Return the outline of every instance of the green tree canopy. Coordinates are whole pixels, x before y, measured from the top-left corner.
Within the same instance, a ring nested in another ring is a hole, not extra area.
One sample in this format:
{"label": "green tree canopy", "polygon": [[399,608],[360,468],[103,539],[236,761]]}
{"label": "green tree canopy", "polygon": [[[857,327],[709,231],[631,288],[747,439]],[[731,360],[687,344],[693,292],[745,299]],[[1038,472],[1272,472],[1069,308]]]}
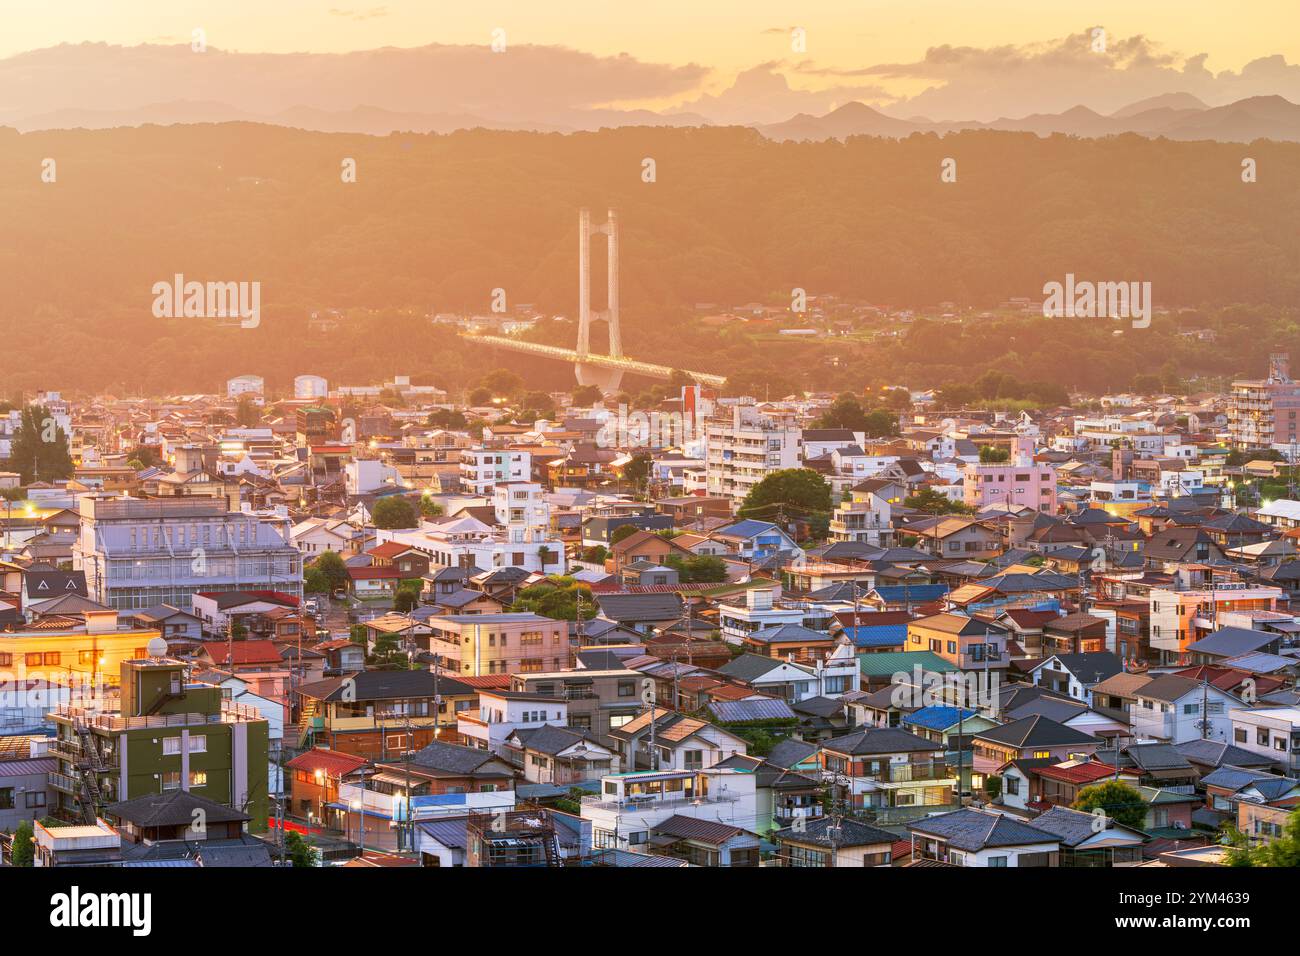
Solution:
{"label": "green tree canopy", "polygon": [[311,843],[296,831],[287,831],[284,836],[286,853],[293,867],[315,867],[319,865],[320,853]]}
{"label": "green tree canopy", "polygon": [[325,575],[329,583],[329,590],[337,590],[345,587],[349,579],[345,562],[340,554],[331,550],[322,553],[311,563],[310,568],[318,571]]}
{"label": "green tree canopy", "polygon": [[33,867],[34,855],[34,847],[33,842],[34,828],[30,820],[22,820],[17,824],[14,834],[12,848],[11,862],[14,867]]}
{"label": "green tree canopy", "polygon": [[1089,812],[1101,810],[1111,819],[1122,825],[1140,830],[1145,822],[1147,806],[1139,792],[1130,786],[1119,781],[1112,780],[1104,783],[1086,787],[1079,791],[1076,801],[1072,805],[1073,809]]}
{"label": "green tree canopy", "polygon": [[464,413],[455,409],[436,409],[426,417],[426,424],[431,427],[449,430],[464,430],[468,423]]}
{"label": "green tree canopy", "polygon": [[1252,845],[1246,836],[1234,830],[1230,835],[1232,845],[1228,855],[1228,865],[1240,867],[1300,867],[1300,810],[1294,810],[1289,814],[1282,835],[1268,842]]}
{"label": "green tree canopy", "polygon": [[530,586],[520,591],[510,610],[518,612],[531,612],[557,620],[577,621],[578,616],[578,602],[581,595],[583,620],[595,617],[597,608],[591,594],[590,586],[567,576],[551,576],[546,580]]}
{"label": "green tree canopy", "polygon": [[794,468],[771,472],[750,490],[737,513],[741,517],[777,522],[829,516],[832,506],[830,487],[818,473],[809,469]]}
{"label": "green tree canopy", "polygon": [[973,510],[961,502],[953,500],[931,488],[923,487],[904,499],[904,506],[933,515],[953,514],[970,514]]}
{"label": "green tree canopy", "polygon": [[571,399],[574,405],[581,406],[588,406],[593,405],[602,401],[604,396],[602,391],[598,386],[592,385],[576,387],[571,393]]}
{"label": "green tree canopy", "polygon": [[419,523],[418,510],[409,498],[401,495],[390,495],[376,500],[371,512],[372,522],[375,527],[381,529],[403,529],[417,527]]}
{"label": "green tree canopy", "polygon": [[629,523],[621,525],[610,534],[610,541],[611,545],[616,544],[637,533],[643,530],[634,524]]}
{"label": "green tree canopy", "polygon": [[47,407],[30,405],[23,410],[19,428],[11,443],[9,463],[10,468],[19,472],[22,486],[29,485],[35,481],[53,481],[69,478],[74,470],[68,448],[68,438]]}

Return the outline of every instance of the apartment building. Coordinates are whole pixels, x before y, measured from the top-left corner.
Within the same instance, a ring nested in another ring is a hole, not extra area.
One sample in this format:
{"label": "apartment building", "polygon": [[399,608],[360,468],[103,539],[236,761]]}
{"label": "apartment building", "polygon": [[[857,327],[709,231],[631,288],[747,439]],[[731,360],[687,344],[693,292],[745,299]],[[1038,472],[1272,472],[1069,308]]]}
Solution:
{"label": "apartment building", "polygon": [[501,482],[527,482],[531,477],[531,454],[525,451],[502,448],[479,447],[460,450],[460,483],[463,491],[484,497],[491,497],[493,486]]}
{"label": "apartment building", "polygon": [[1285,353],[1274,353],[1270,358],[1268,376],[1261,380],[1240,380],[1232,382],[1231,401],[1227,411],[1229,436],[1233,447],[1240,450],[1262,449],[1289,443],[1300,437],[1297,427],[1300,413],[1300,383],[1293,382],[1289,374],[1289,356]]}
{"label": "apartment building", "polygon": [[430,650],[462,675],[478,677],[493,674],[530,674],[561,670],[569,666],[571,654],[566,623],[528,612],[510,612],[495,614],[468,614],[431,617],[426,622],[430,630]]}
{"label": "apartment building", "polygon": [[1276,761],[1286,776],[1294,778],[1300,777],[1300,708],[1292,707],[1261,709],[1233,709],[1228,712],[1232,727],[1232,743],[1236,746]]}
{"label": "apartment building", "polygon": [[265,830],[269,803],[268,774],[269,730],[267,721],[255,709],[226,700],[219,686],[185,681],[186,664],[163,656],[124,661],[120,669],[120,710],[110,711],[71,705],[56,708],[49,714],[58,731],[49,751],[60,763],[49,779],[57,798],[51,812],[61,818],[92,824],[106,805],[153,793],[182,789],[250,814],[252,831]]}
{"label": "apartment building", "polygon": [[512,675],[511,691],[564,700],[567,706],[567,727],[587,732],[608,743],[610,731],[621,727],[634,719],[641,710],[639,672],[627,669],[579,669]]}
{"label": "apartment building", "polygon": [[303,583],[300,553],[292,542],[290,520],[228,511],[224,499],[197,497],[158,499],[88,496],[79,499],[80,533],[73,547],[73,566],[85,572],[89,597],[116,609],[139,609],[165,604],[186,609],[197,592],[274,590],[301,600]]}
{"label": "apartment building", "polygon": [[966,465],[963,474],[963,501],[967,506],[980,509],[999,504],[1019,505],[1053,515],[1057,507],[1056,470],[1052,464],[1037,464],[1026,456],[1013,463],[975,463]]}
{"label": "apartment building", "polygon": [[1278,602],[1286,596],[1280,588],[1238,584],[1221,584],[1216,586],[1182,591],[1152,589],[1148,596],[1150,611],[1150,648],[1162,664],[1187,663],[1189,645],[1217,629],[1223,623],[1221,617],[1232,612],[1253,611],[1276,611]]}
{"label": "apartment building", "polygon": [[0,728],[40,724],[41,702],[35,688],[60,688],[57,699],[85,703],[102,696],[104,688],[116,686],[123,661],[145,657],[149,640],[160,637],[158,629],[132,626],[114,610],[96,611],[87,610],[81,614],[84,623],[53,627],[22,627],[9,631],[0,631],[0,676],[6,684],[0,692]]}
{"label": "apartment building", "polygon": [[799,467],[801,456],[801,430],[762,414],[753,405],[735,405],[725,417],[710,420],[706,426],[706,477],[708,494],[715,496],[726,496],[737,504],[765,477],[774,471]]}

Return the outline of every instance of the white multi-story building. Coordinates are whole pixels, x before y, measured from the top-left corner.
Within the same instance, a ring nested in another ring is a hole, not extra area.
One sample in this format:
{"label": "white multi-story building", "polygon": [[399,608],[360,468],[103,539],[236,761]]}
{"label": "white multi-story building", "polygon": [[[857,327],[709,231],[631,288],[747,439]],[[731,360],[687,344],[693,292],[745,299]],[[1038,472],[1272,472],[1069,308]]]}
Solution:
{"label": "white multi-story building", "polygon": [[549,519],[550,509],[540,484],[532,482],[510,482],[496,485],[493,489],[493,504],[497,525],[503,529],[507,540],[511,543],[531,543],[550,539]]}
{"label": "white multi-story building", "polygon": [[548,724],[561,727],[568,726],[568,702],[560,698],[528,693],[483,690],[479,695],[479,704],[477,713],[462,711],[457,713],[457,729],[465,745],[502,755],[506,753],[505,742],[516,730],[538,728]]}
{"label": "white multi-story building", "polygon": [[320,376],[312,375],[299,375],[294,380],[294,399],[306,400],[325,399],[328,395],[328,383],[326,379]]}
{"label": "white multi-story building", "polygon": [[581,798],[581,817],[591,823],[593,849],[648,849],[651,828],[676,815],[752,828],[757,813],[756,774],[729,769],[712,768],[705,770],[642,771],[608,775],[601,778],[601,790],[598,795]]}
{"label": "white multi-story building", "polygon": [[80,498],[80,534],[73,547],[74,567],[84,571],[90,598],[117,609],[145,608],[165,603],[185,610],[196,592],[276,590],[300,599],[303,585],[300,553],[291,540],[291,523],[288,518],[273,518],[229,511],[224,499],[203,496],[148,499],[87,495]]}
{"label": "white multi-story building", "polygon": [[1232,743],[1236,746],[1276,761],[1283,767],[1285,775],[1295,778],[1300,775],[1300,707],[1278,707],[1255,709],[1234,709],[1229,712],[1233,734]]}
{"label": "white multi-story building", "polygon": [[264,395],[264,380],[262,376],[248,374],[234,377],[227,381],[227,398],[237,398],[244,394],[255,395]]}
{"label": "white multi-story building", "polygon": [[728,418],[709,420],[706,429],[706,463],[708,494],[729,497],[738,505],[753,487],[774,471],[799,467],[801,456],[801,429],[779,422],[759,412],[755,405],[738,405],[732,407]]}
{"label": "white multi-story building", "polygon": [[528,482],[531,477],[531,453],[524,451],[478,447],[461,450],[460,477],[462,490],[484,497],[491,497],[493,486],[501,482]]}
{"label": "white multi-story building", "polygon": [[1120,416],[1103,416],[1095,418],[1075,418],[1074,431],[1076,436],[1086,439],[1090,447],[1095,449],[1128,446],[1140,457],[1162,456],[1167,444],[1181,444],[1181,434],[1163,432],[1150,420]]}
{"label": "white multi-story building", "polygon": [[344,467],[344,480],[347,493],[353,496],[362,495],[385,488],[402,487],[402,478],[396,468],[378,459],[358,459],[348,462]]}

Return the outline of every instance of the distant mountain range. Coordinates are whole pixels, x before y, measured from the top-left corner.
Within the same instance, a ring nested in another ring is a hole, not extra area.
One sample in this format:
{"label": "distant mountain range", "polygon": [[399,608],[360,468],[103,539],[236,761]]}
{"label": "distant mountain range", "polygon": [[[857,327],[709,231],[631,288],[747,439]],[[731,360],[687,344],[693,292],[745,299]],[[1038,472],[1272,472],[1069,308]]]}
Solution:
{"label": "distant mountain range", "polygon": [[[504,59],[478,48],[432,44],[416,48],[365,50],[339,54],[252,54],[215,50],[196,55],[188,46],[85,44],[66,44],[0,59],[0,124],[22,131],[230,122],[257,122],[316,131],[387,135],[396,131],[445,133],[469,128],[561,132],[628,126],[708,126],[708,106],[685,112],[606,108],[599,104],[635,100],[648,82],[680,94],[697,81],[697,68],[644,65],[625,58],[599,58],[564,48],[523,46]],[[1256,96],[1213,108],[1187,92],[1148,97],[1105,116],[1081,104],[1065,111],[989,121],[894,117],[855,100],[821,116],[802,112],[780,122],[748,124],[773,140],[828,140],[860,135],[900,138],[908,135],[985,129],[1094,137],[1128,133],[1179,140],[1249,141],[1260,138],[1300,142],[1300,106],[1279,96]],[[764,115],[752,106],[726,115]]]}
{"label": "distant mountain range", "polygon": [[849,103],[821,117],[801,114],[781,123],[757,127],[764,136],[777,140],[814,140],[841,139],[855,135],[905,137],[915,133],[940,133],[983,129],[1030,132],[1043,136],[1058,133],[1083,137],[1096,137],[1128,133],[1179,140],[1207,140],[1245,142],[1261,139],[1300,141],[1300,106],[1278,96],[1252,97],[1219,107],[1209,107],[1190,94],[1176,93],[1145,99],[1105,116],[1081,105],[1057,114],[1035,114],[1019,118],[1002,118],[991,122],[971,121],[935,121],[925,118],[898,120],[859,102]]}

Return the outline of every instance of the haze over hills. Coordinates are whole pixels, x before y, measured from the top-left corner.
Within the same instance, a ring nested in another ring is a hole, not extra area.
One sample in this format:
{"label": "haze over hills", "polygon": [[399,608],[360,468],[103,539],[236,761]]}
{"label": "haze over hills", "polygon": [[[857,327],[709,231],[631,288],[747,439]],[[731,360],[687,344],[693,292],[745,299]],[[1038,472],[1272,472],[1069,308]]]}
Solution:
{"label": "haze over hills", "polygon": [[803,95],[767,66],[743,72],[723,94],[702,96],[676,107],[656,109],[611,106],[619,102],[689,93],[708,71],[701,67],[644,63],[627,56],[601,57],[558,47],[520,46],[499,57],[481,47],[432,45],[330,54],[253,54],[146,44],[132,47],[87,43],[37,50],[0,60],[0,123],[23,131],[238,121],[266,123],[316,131],[386,135],[395,131],[447,133],[462,129],[568,132],[627,126],[749,125],[776,140],[842,139],[856,135],[892,137],[984,129],[1093,137],[1128,133],[1181,140],[1251,141],[1260,138],[1300,141],[1300,106],[1280,95],[1250,96],[1215,107],[1188,91],[1145,96],[1106,114],[1081,102],[1067,109],[982,120],[919,116],[904,119],[853,98],[826,113],[816,108],[783,113]]}
{"label": "haze over hills", "polygon": [[840,139],[855,135],[904,137],[916,133],[948,133],[956,131],[985,129],[1028,132],[1043,136],[1059,133],[1083,137],[1094,137],[1129,133],[1178,140],[1212,140],[1224,142],[1248,142],[1260,139],[1300,142],[1300,106],[1279,96],[1253,97],[1210,109],[1189,94],[1176,94],[1140,101],[1105,117],[1081,104],[1059,114],[1037,114],[1016,118],[1002,118],[992,122],[909,120],[894,119],[862,103],[851,103],[820,117],[800,115],[785,122],[758,127],[765,136],[778,140],[811,140]]}

